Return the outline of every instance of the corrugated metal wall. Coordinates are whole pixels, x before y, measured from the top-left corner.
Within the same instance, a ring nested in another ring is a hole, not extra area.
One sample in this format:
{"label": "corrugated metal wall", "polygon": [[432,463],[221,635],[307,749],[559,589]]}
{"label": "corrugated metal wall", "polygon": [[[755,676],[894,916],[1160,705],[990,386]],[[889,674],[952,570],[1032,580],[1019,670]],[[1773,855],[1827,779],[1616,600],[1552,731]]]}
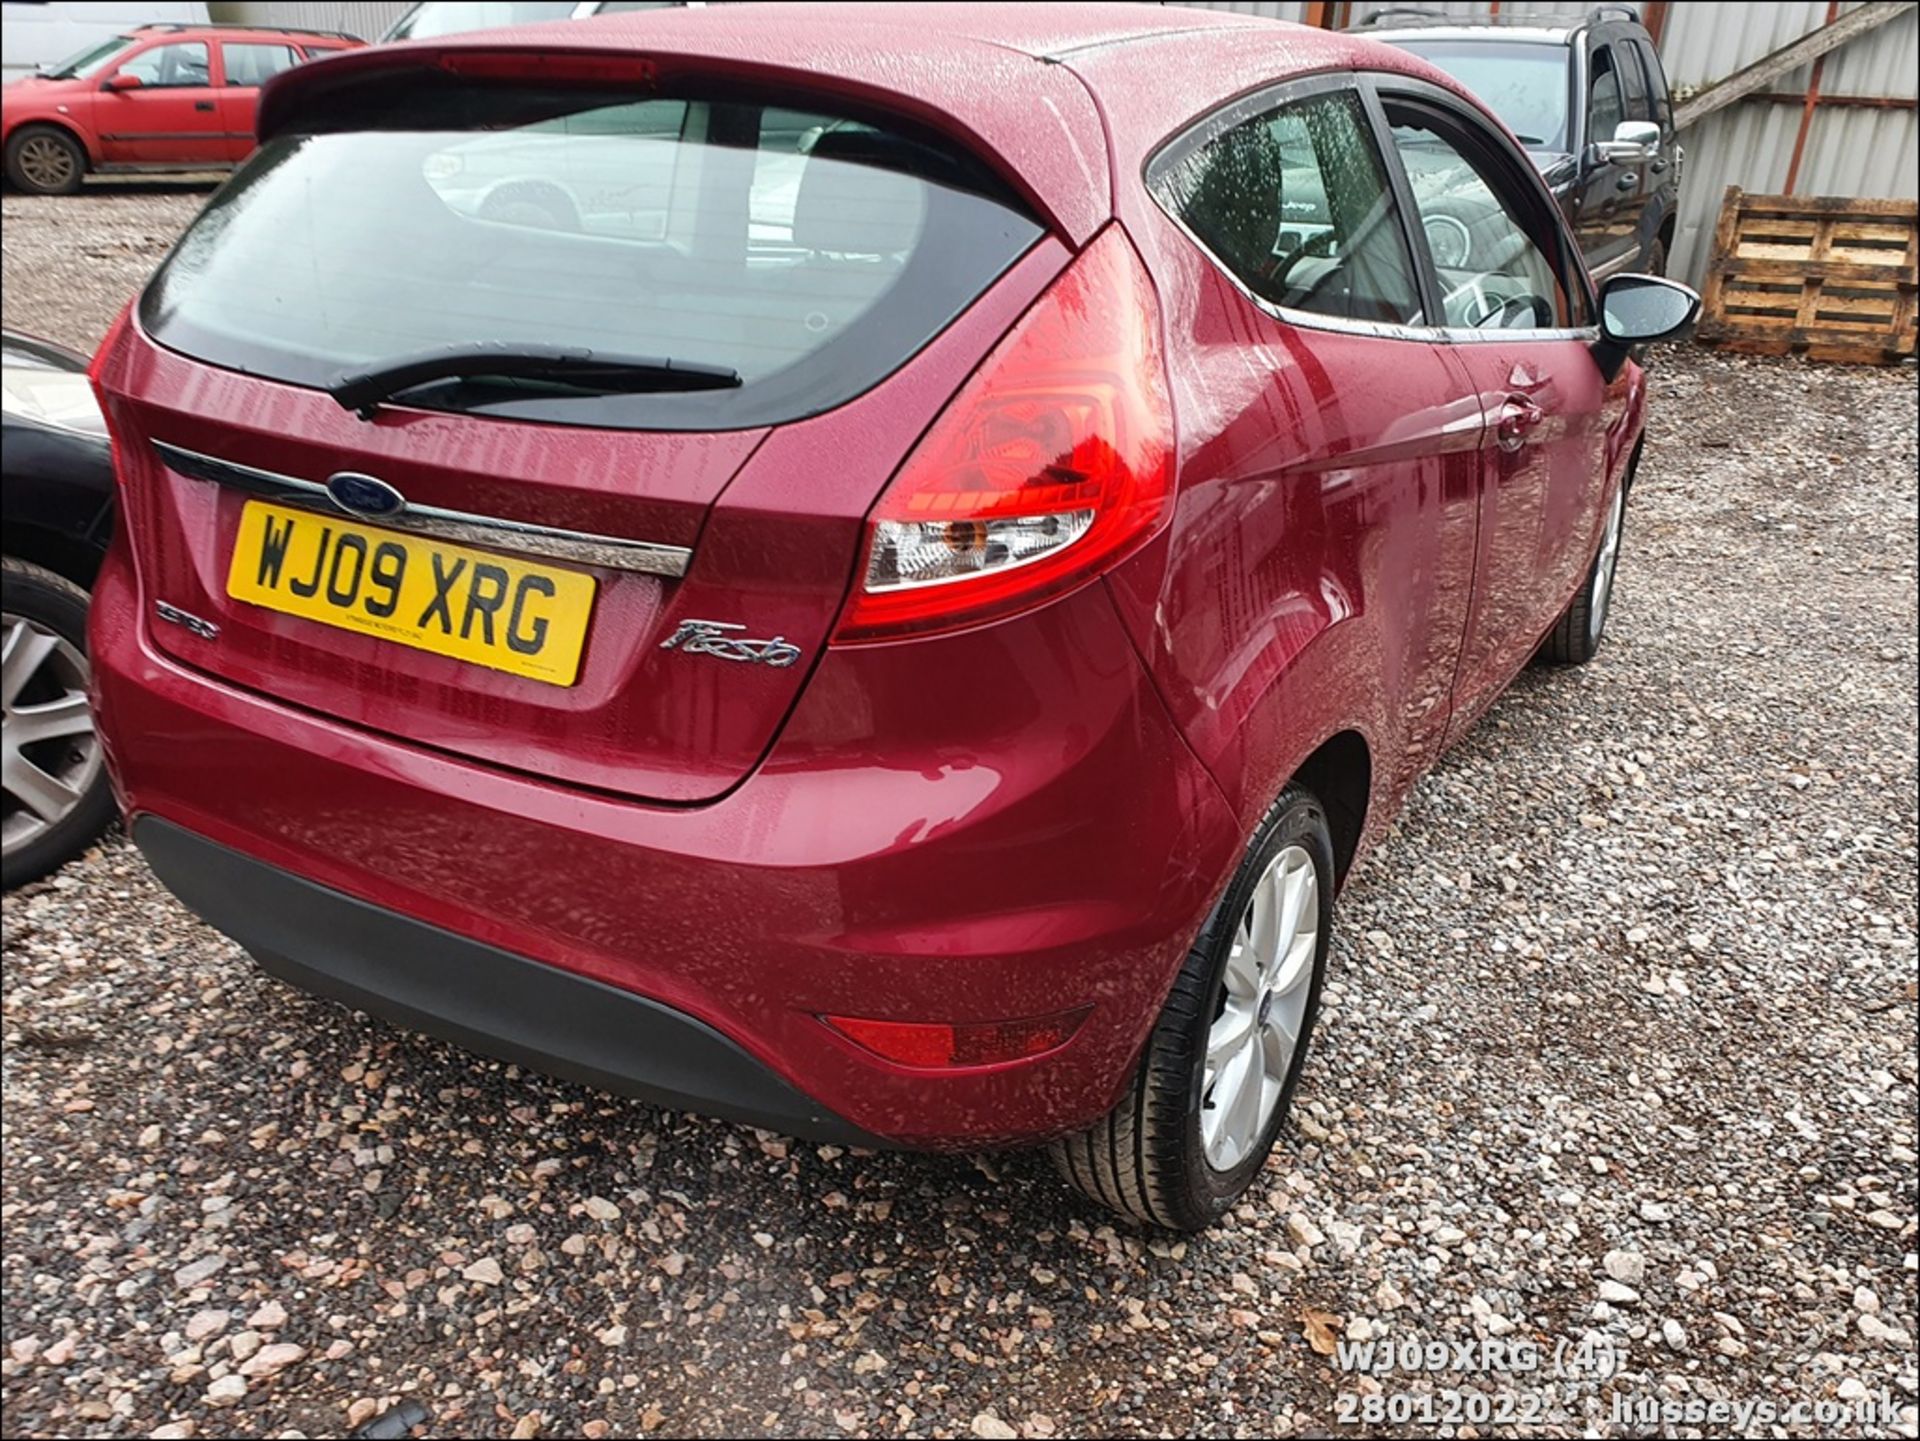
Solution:
{"label": "corrugated metal wall", "polygon": [[208,7],[214,18],[230,23],[279,25],[343,31],[371,41],[376,39],[410,7],[410,0],[216,0]]}
{"label": "corrugated metal wall", "polygon": [[[1727,185],[1770,194],[1784,188],[1803,107],[1774,100],[1748,99],[1708,117],[1681,134],[1687,156],[1680,217],[1670,269],[1698,284],[1707,265],[1718,212]],[[1913,199],[1920,188],[1920,115],[1914,108],[1816,107],[1795,188],[1801,194]],[[1826,23],[1826,0],[1762,0],[1758,3],[1675,3],[1669,7],[1660,45],[1663,64],[1676,95],[1699,90]],[[1911,12],[1829,55],[1820,84],[1825,95],[1913,98],[1920,64],[1920,12]],[[1203,7],[1299,21],[1305,17],[1300,1],[1195,0]],[[1590,4],[1545,2],[1503,5],[1505,11],[1579,17]],[[1447,0],[1421,7],[1472,18],[1486,16],[1493,6],[1468,0]],[[1805,94],[1811,67],[1774,82],[1775,92]],[[1386,5],[1356,2],[1351,9],[1356,22]]]}

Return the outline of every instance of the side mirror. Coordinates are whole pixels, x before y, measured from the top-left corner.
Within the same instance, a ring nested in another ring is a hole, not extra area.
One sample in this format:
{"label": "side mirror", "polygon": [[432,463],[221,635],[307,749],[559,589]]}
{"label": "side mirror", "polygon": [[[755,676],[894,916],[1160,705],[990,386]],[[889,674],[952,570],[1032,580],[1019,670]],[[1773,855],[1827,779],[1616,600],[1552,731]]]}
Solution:
{"label": "side mirror", "polygon": [[1661,145],[1661,131],[1658,125],[1646,121],[1626,120],[1619,123],[1610,139],[1597,142],[1595,148],[1600,158],[1612,162],[1631,164],[1643,162],[1658,155]]}
{"label": "side mirror", "polygon": [[1664,278],[1638,274],[1620,274],[1609,279],[1600,290],[1600,338],[1593,348],[1595,359],[1609,382],[1620,372],[1633,347],[1681,338],[1691,330],[1701,306],[1700,296],[1688,286]]}
{"label": "side mirror", "polygon": [[144,82],[138,75],[118,71],[103,84],[103,89],[122,92],[141,88]]}

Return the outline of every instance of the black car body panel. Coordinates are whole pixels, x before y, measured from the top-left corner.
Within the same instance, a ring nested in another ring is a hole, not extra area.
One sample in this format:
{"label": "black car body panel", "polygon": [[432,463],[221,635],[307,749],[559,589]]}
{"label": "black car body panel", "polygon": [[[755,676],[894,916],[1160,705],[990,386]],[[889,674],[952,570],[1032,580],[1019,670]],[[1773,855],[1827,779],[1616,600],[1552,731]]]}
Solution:
{"label": "black car body panel", "polygon": [[[1564,54],[1566,100],[1563,131],[1551,136],[1527,135],[1501,95],[1482,89],[1482,98],[1515,129],[1564,213],[1596,281],[1624,270],[1663,270],[1677,221],[1680,178],[1684,157],[1673,122],[1673,105],[1655,43],[1630,6],[1605,4],[1581,20],[1535,24],[1465,23],[1440,13],[1401,9],[1382,11],[1361,32],[1421,55],[1476,89],[1476,77],[1461,59],[1500,51],[1511,56],[1536,46]],[[1609,157],[1602,145],[1624,121],[1658,126],[1660,141],[1643,159]]]}
{"label": "black car body panel", "polygon": [[[105,434],[37,417],[9,404],[0,413],[0,503],[4,503],[7,553],[45,566],[84,586],[89,586],[113,532],[115,489],[110,449]],[[0,359],[8,368],[47,369],[84,374],[87,358],[46,341],[8,332],[0,342]]]}

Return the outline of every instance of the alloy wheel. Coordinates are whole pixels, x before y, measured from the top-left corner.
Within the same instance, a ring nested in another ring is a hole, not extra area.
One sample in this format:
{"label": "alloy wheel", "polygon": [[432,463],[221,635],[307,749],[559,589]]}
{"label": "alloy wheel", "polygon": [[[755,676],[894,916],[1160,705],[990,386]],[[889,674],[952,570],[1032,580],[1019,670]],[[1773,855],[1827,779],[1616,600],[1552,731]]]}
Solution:
{"label": "alloy wheel", "polygon": [[37,622],[8,613],[0,616],[0,700],[3,704],[3,722],[0,726],[0,792],[5,793],[0,822],[0,858],[11,859],[25,846],[70,815],[97,780],[102,764],[101,746],[87,704],[88,661],[76,646]]}
{"label": "alloy wheel", "polygon": [[1319,879],[1309,851],[1296,845],[1281,849],[1258,881],[1237,929],[1226,965],[1219,1010],[1209,1030],[1202,1085],[1201,1137],[1209,1166],[1220,1173],[1233,1169],[1259,1144],[1279,1103],[1300,1042],[1310,998],[1319,938]]}
{"label": "alloy wheel", "polygon": [[60,142],[45,135],[27,137],[18,151],[17,160],[20,170],[36,187],[49,191],[57,191],[72,182],[75,164],[71,150]]}
{"label": "alloy wheel", "polygon": [[1607,620],[1624,521],[1625,489],[1623,485],[1617,492],[1610,511],[1603,545],[1597,560],[1589,613],[1590,640],[1597,644]]}

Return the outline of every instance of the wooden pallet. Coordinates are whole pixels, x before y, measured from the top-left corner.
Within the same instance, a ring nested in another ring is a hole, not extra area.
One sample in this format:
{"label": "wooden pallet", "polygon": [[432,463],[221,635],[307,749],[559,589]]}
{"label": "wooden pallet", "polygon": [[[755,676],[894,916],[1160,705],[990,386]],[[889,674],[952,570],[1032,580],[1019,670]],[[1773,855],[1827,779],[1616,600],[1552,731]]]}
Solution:
{"label": "wooden pallet", "polygon": [[1893,364],[1916,353],[1916,280],[1920,267],[1920,205],[1907,201],[1747,194],[1738,187],[1728,187],[1718,225],[1715,251],[1705,291],[1699,339],[1728,350],[1764,354],[1802,353],[1813,359],[1866,364]]}

